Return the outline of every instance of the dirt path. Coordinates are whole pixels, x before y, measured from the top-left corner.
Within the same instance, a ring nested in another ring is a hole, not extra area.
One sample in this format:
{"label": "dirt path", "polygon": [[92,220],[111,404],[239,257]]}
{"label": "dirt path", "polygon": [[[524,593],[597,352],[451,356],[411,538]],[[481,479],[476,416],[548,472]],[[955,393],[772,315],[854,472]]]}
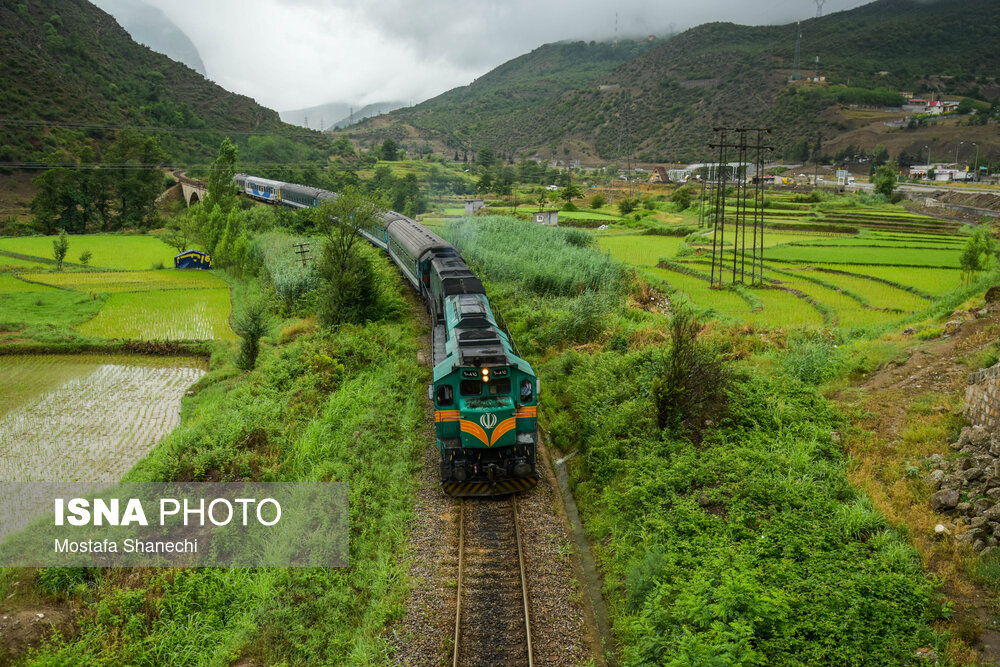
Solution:
{"label": "dirt path", "polygon": [[949,525],[949,518],[930,509],[928,489],[908,471],[921,470],[920,463],[933,454],[952,455],[949,445],[952,432],[961,422],[961,410],[970,367],[965,361],[995,343],[1000,332],[1000,313],[994,312],[985,318],[965,320],[954,334],[911,347],[904,362],[887,366],[865,379],[860,385],[843,391],[832,397],[846,408],[856,429],[845,440],[845,448],[855,464],[849,472],[852,483],[863,489],[893,524],[907,526],[911,541],[921,554],[925,570],[943,580],[939,592],[954,604],[955,615],[938,623],[939,629],[950,631],[956,639],[951,656],[956,662],[1000,666],[1000,639],[997,598],[968,574],[978,557],[952,540],[935,540],[933,527],[939,523]]}

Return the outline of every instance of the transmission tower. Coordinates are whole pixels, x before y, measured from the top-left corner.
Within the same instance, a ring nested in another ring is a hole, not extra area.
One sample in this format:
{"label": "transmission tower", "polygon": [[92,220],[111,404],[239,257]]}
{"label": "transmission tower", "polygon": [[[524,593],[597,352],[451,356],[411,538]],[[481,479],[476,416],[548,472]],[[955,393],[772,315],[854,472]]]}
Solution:
{"label": "transmission tower", "polygon": [[[633,175],[633,149],[629,118],[629,113],[631,102],[629,90],[624,90],[621,99],[621,109],[619,117],[619,129],[614,156],[616,167],[624,160],[626,172],[627,194],[629,201],[633,199],[634,184],[632,179]],[[613,198],[613,189],[609,188],[609,204]]]}
{"label": "transmission tower", "polygon": [[827,0],[815,0],[817,7],[817,13],[816,18],[822,18],[823,7],[826,1]]}

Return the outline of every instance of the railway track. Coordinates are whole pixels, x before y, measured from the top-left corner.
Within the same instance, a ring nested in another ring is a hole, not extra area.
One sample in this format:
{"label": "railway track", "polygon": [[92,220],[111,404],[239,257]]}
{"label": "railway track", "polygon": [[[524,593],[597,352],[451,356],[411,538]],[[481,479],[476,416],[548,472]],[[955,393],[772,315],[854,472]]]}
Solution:
{"label": "railway track", "polygon": [[453,667],[491,667],[503,665],[533,666],[531,634],[526,577],[518,524],[516,497],[512,496],[508,499],[478,499],[474,501],[459,501],[459,563],[453,661]]}

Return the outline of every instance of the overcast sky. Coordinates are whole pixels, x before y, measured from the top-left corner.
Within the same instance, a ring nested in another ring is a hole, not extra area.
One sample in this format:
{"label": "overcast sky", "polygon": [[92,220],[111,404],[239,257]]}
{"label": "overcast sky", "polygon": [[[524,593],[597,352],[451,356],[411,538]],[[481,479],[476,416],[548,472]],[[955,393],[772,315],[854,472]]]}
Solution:
{"label": "overcast sky", "polygon": [[[146,0],[166,13],[195,43],[206,66],[208,77],[231,91],[245,94],[272,109],[286,110],[342,101],[356,105],[397,100],[415,103],[470,82],[500,64],[546,43],[571,39],[596,40],[609,39],[614,35],[616,11],[621,36],[662,35],[711,21],[729,21],[746,24],[784,23],[816,16],[815,0],[653,0],[618,3],[600,0],[209,0]],[[869,0],[825,0],[825,14],[866,4]]]}

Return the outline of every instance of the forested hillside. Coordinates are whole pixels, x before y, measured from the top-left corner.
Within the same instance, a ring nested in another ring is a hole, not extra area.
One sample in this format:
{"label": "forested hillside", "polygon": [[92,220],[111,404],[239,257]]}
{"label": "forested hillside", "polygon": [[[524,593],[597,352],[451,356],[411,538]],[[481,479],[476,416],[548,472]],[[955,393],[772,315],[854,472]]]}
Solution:
{"label": "forested hillside", "polygon": [[[391,114],[392,123],[362,125],[361,131],[373,134],[408,131],[433,140],[465,135],[469,144],[490,145],[518,153],[538,152],[544,157],[583,152],[610,158],[619,150],[623,109],[627,110],[627,129],[639,157],[652,161],[689,160],[707,157],[713,125],[767,125],[776,128],[775,142],[780,149],[822,131],[827,137],[840,130],[820,113],[839,104],[899,104],[899,90],[946,93],[989,101],[1000,93],[995,79],[1000,68],[1000,15],[993,0],[970,0],[959,4],[942,1],[882,0],[855,9],[801,22],[801,71],[811,77],[817,69],[828,85],[789,85],[794,66],[797,25],[749,27],[717,22],[697,27],[647,50],[635,48],[632,54],[607,48],[578,48],[576,57],[551,61],[547,79],[533,73],[536,54],[558,53],[572,45],[550,45],[506,64],[465,88],[453,90],[416,107]],[[614,69],[600,70],[610,63],[607,53],[630,56]],[[523,83],[551,84],[545,97]]]}
{"label": "forested hillside", "polygon": [[[113,138],[107,124],[165,128],[156,138],[172,161],[201,160],[214,156],[225,132],[303,132],[279,122],[278,114],[255,103],[252,99],[228,92],[187,67],[134,42],[112,17],[85,0],[6,1],[0,4],[0,51],[5,55],[0,74],[0,162],[40,161],[61,150],[73,156],[82,142],[100,148]],[[77,131],[24,121],[46,121],[51,124],[82,124]]]}

